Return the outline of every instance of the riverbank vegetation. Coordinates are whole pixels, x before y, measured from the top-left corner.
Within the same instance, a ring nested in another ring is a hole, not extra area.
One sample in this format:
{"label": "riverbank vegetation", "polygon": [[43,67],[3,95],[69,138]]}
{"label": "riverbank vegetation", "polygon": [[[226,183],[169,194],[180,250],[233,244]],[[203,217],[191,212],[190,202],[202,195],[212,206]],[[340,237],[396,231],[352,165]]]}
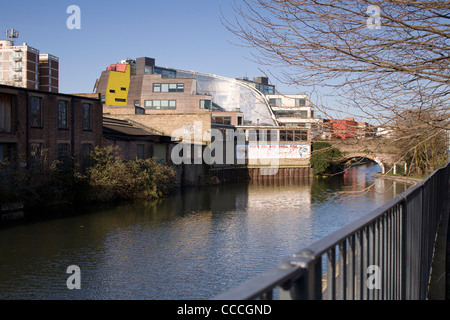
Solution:
{"label": "riverbank vegetation", "polygon": [[[165,197],[176,185],[175,172],[171,167],[159,163],[154,159],[137,159],[133,161],[123,161],[118,156],[118,149],[111,147],[96,148],[85,162],[90,166],[81,165],[68,158],[63,161],[56,161],[49,166],[41,168],[35,171],[30,171],[25,168],[18,168],[14,170],[9,170],[0,177],[0,202],[22,202],[27,207],[36,207],[61,203],[85,203],[140,200],[142,199],[151,200]],[[7,167],[5,162],[2,167]]]}
{"label": "riverbank vegetation", "polygon": [[325,142],[314,142],[312,145],[312,151],[310,159],[310,164],[313,169],[313,173],[316,175],[326,175],[334,172],[335,167],[334,163],[342,157],[342,153],[339,149],[332,147],[331,143]]}

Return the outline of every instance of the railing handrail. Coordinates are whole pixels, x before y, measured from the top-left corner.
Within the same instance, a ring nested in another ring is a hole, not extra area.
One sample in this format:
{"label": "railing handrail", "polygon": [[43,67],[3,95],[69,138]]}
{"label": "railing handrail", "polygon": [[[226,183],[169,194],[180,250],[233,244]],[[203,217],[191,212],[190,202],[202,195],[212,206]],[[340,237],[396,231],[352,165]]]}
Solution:
{"label": "railing handrail", "polygon": [[[253,299],[259,297],[266,292],[287,283],[291,280],[297,279],[307,272],[310,265],[319,264],[316,260],[340,244],[356,234],[384,216],[388,212],[401,205],[405,208],[407,201],[416,197],[416,194],[429,184],[431,180],[441,171],[448,171],[443,173],[449,175],[450,167],[450,162],[444,167],[436,170],[430,175],[414,186],[372,211],[366,215],[308,246],[300,251],[290,256],[285,257],[277,266],[250,279],[238,286],[213,298],[220,300],[244,300]],[[400,249],[402,255],[406,248]]]}

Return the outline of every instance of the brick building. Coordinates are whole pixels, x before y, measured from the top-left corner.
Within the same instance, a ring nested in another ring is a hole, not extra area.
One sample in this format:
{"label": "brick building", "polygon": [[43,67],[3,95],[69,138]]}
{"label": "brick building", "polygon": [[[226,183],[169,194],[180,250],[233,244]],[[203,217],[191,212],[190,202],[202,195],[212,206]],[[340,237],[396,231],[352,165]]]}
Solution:
{"label": "brick building", "polygon": [[373,126],[368,123],[364,122],[357,122],[353,117],[349,117],[344,120],[329,119],[323,121],[324,125],[323,131],[327,133],[328,138],[333,138],[344,139],[355,138],[360,139],[375,136],[376,130]]}
{"label": "brick building", "polygon": [[154,157],[161,163],[167,164],[170,160],[170,145],[174,144],[171,140],[171,136],[166,136],[153,130],[145,130],[132,124],[129,121],[105,117],[103,119],[103,145],[108,146],[119,147],[121,159],[126,160],[145,159]]}
{"label": "brick building", "polygon": [[37,170],[43,165],[50,164],[56,160],[62,160],[66,157],[73,157],[74,161],[79,162],[95,147],[102,144],[102,106],[99,99],[41,91],[23,88],[0,85],[0,161],[7,160],[13,166],[27,167],[31,170]]}

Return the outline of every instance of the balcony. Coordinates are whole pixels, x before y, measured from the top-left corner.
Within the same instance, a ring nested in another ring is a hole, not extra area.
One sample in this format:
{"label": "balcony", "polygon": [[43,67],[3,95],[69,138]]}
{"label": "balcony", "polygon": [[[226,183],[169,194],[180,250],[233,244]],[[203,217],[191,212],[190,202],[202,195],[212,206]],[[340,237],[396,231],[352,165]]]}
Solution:
{"label": "balcony", "polygon": [[22,61],[22,57],[20,56],[14,56],[13,59],[15,62],[21,62]]}
{"label": "balcony", "polygon": [[21,72],[22,70],[22,66],[14,66],[13,69],[15,72]]}
{"label": "balcony", "polygon": [[18,74],[14,75],[13,76],[13,80],[16,81],[22,81],[22,79],[23,79],[21,75],[16,75]]}

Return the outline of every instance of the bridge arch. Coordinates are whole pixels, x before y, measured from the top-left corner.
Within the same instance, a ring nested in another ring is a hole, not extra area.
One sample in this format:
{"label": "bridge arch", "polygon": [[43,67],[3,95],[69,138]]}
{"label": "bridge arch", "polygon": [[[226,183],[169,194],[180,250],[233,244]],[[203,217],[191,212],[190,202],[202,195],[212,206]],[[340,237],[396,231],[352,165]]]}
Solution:
{"label": "bridge arch", "polygon": [[351,154],[346,154],[340,162],[343,163],[355,158],[364,158],[373,161],[379,165],[381,169],[381,173],[383,174],[387,171],[386,170],[385,166],[380,158],[373,154],[359,153],[349,153]]}

